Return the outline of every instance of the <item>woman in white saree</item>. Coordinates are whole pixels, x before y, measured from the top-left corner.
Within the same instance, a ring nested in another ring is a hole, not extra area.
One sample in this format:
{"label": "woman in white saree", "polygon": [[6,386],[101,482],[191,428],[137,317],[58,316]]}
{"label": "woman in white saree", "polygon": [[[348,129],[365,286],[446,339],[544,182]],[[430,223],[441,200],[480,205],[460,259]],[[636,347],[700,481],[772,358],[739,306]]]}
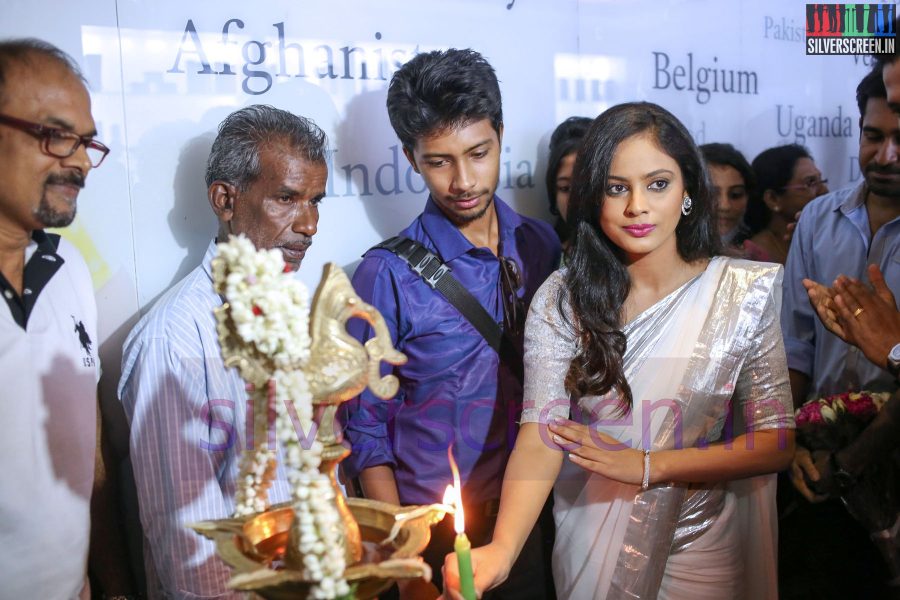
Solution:
{"label": "woman in white saree", "polygon": [[[698,150],[680,121],[660,107],[645,102],[615,106],[596,118],[576,159],[569,216],[576,232],[570,266],[552,275],[532,300],[526,330],[524,409],[521,428],[505,476],[493,543],[473,551],[477,590],[488,590],[504,580],[552,487],[557,530],[552,569],[559,599],[575,600],[634,598],[697,599],[776,598],[774,476],[766,474],[788,467],[793,453],[793,415],[779,319],[781,267],[721,257],[705,171]],[[445,562],[449,589],[456,579],[454,555]]]}

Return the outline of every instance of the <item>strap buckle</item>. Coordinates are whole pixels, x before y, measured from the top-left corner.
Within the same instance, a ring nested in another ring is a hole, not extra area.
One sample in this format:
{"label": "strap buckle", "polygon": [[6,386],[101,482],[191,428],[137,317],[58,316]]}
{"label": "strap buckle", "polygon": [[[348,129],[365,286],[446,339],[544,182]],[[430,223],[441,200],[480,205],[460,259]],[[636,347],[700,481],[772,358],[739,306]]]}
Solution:
{"label": "strap buckle", "polygon": [[447,273],[451,271],[450,267],[443,263],[432,253],[426,252],[425,256],[414,265],[410,264],[411,269],[415,272],[433,289],[435,289],[440,279]]}
{"label": "strap buckle", "polygon": [[425,281],[428,286],[442,295],[478,332],[492,349],[499,353],[503,334],[501,327],[484,308],[479,302],[451,273],[452,269],[443,263],[440,258],[426,248],[419,242],[398,235],[373,247],[386,249],[404,261],[412,271]]}

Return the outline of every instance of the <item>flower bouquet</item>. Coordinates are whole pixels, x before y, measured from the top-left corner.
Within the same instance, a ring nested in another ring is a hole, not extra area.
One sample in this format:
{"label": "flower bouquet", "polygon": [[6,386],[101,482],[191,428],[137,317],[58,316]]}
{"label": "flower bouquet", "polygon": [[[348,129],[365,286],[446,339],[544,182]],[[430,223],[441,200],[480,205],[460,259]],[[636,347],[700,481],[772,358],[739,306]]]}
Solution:
{"label": "flower bouquet", "polygon": [[837,451],[851,443],[876,416],[884,404],[890,397],[890,393],[855,392],[838,394],[812,400],[806,403],[797,410],[795,416],[797,428],[798,442],[811,451],[824,450],[831,452]]}
{"label": "flower bouquet", "polygon": [[[888,564],[892,577],[900,577],[900,558],[895,540],[900,494],[900,462],[896,453],[890,453],[876,458],[868,463],[850,488],[841,491],[840,498],[850,514],[868,530]],[[851,444],[874,419],[892,394],[887,392],[875,393],[866,391],[834,395],[809,401],[796,411],[797,441],[814,455],[821,452],[834,453]]]}

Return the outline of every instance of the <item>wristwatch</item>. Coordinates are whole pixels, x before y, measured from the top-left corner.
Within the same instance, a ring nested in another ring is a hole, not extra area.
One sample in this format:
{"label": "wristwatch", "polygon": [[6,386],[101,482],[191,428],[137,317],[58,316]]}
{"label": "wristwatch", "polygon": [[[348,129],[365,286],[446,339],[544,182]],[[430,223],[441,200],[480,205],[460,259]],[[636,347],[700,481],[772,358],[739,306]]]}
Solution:
{"label": "wristwatch", "polygon": [[837,461],[836,455],[835,451],[829,455],[829,464],[832,472],[831,475],[839,495],[843,495],[855,486],[856,482],[856,478],[841,467]]}
{"label": "wristwatch", "polygon": [[900,342],[899,344],[894,345],[887,357],[887,369],[896,379],[900,379]]}

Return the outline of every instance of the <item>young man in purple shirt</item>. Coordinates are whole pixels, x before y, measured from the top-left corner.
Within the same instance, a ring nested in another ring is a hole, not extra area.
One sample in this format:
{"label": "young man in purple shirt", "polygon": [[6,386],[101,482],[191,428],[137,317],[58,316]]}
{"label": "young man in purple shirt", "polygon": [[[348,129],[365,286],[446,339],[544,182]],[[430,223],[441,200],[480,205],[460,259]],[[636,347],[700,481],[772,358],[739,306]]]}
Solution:
{"label": "young man in purple shirt", "polygon": [[[527,305],[538,288],[559,263],[560,245],[550,225],[521,216],[496,196],[503,129],[500,89],[493,68],[475,51],[455,49],[419,54],[394,74],[388,91],[387,106],[391,123],[413,168],[422,175],[430,192],[424,211],[399,235],[419,242],[451,269],[451,273],[504,332],[499,352],[443,294],[432,287],[401,258],[386,248],[368,250],[352,281],[358,293],[384,315],[396,347],[408,356],[407,364],[392,369],[402,383],[396,398],[382,402],[367,392],[347,404],[345,435],[352,445],[352,455],[342,463],[346,476],[358,479],[365,497],[400,504],[428,504],[440,501],[451,477],[446,448],[451,444],[461,472],[467,531],[475,546],[487,543],[492,533],[505,465],[514,444],[522,401],[521,337]],[[550,575],[544,557],[540,532],[536,529],[508,581],[492,598],[546,598]],[[425,556],[434,569],[438,585],[444,555],[452,551],[452,523],[447,519],[433,530],[433,538]],[[362,326],[355,332],[361,340],[370,338],[371,330]]]}

